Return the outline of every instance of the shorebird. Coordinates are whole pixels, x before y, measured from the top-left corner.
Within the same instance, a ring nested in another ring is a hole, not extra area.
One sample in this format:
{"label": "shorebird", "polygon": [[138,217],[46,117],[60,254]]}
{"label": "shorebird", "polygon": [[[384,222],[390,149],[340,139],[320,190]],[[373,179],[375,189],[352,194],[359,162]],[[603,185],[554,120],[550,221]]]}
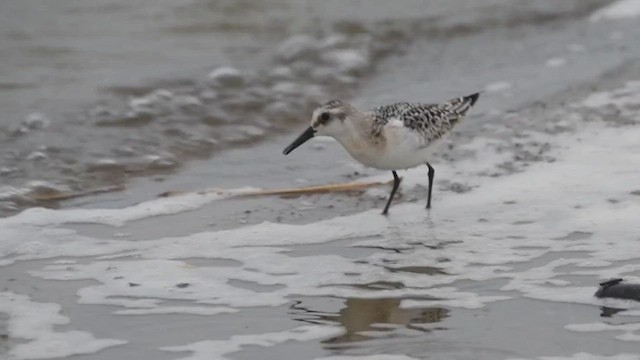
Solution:
{"label": "shorebird", "polygon": [[310,126],[282,152],[285,156],[314,136],[329,136],[334,138],[359,162],[369,167],[384,170],[391,170],[394,178],[393,187],[382,214],[387,215],[391,203],[401,181],[395,171],[416,167],[425,163],[428,168],[428,196],[426,208],[430,210],[433,181],[435,171],[429,162],[436,143],[444,137],[456,124],[460,122],[479,97],[478,93],[454,99],[438,104],[427,104],[402,102],[374,108],[368,111],[360,111],[353,106],[340,100],[331,100],[313,111]]}

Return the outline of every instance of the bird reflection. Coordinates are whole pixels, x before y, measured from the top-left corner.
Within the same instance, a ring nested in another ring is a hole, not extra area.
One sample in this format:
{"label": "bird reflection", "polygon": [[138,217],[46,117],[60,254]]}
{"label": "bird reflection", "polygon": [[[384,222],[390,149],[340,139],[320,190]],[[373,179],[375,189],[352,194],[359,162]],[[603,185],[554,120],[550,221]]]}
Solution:
{"label": "bird reflection", "polygon": [[390,332],[401,327],[423,332],[428,332],[432,330],[418,325],[439,322],[449,316],[449,310],[441,307],[431,307],[407,309],[400,308],[401,299],[393,298],[372,299],[356,298],[350,298],[345,301],[345,305],[337,314],[317,312],[304,307],[299,302],[291,307],[296,313],[308,315],[297,319],[298,320],[316,324],[339,323],[346,330],[343,334],[324,340],[323,343],[334,345],[370,340],[379,337],[380,332]]}

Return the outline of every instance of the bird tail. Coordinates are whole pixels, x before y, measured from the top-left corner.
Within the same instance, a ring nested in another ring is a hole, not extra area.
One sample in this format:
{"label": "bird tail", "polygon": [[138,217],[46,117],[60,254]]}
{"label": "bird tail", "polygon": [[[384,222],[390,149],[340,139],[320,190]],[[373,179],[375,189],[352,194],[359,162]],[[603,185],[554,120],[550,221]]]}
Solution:
{"label": "bird tail", "polygon": [[466,96],[449,100],[449,104],[451,105],[453,110],[461,116],[464,116],[475,103],[478,99],[480,95],[480,92]]}

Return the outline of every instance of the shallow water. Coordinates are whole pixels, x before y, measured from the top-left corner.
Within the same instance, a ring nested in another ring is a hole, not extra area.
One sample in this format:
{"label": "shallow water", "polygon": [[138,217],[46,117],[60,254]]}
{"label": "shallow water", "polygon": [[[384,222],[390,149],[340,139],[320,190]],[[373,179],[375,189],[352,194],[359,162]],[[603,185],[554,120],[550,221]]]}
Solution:
{"label": "shallow water", "polygon": [[[348,89],[357,104],[367,106],[398,100],[440,99],[459,95],[460,89],[487,89],[470,117],[449,139],[445,150],[435,159],[436,189],[433,210],[424,211],[426,169],[405,171],[402,192],[387,218],[378,215],[389,189],[376,187],[361,193],[291,197],[244,198],[213,192],[198,194],[204,188],[286,187],[355,180],[388,180],[389,174],[362,168],[333,142],[316,141],[284,159],[279,152],[294,134],[261,134],[270,141],[239,143],[208,158],[182,163],[176,172],[126,180],[126,191],[81,197],[60,203],[62,210],[32,209],[0,220],[0,314],[0,353],[11,358],[75,357],[83,359],[144,358],[165,359],[454,359],[639,359],[640,309],[636,303],[593,297],[600,281],[616,277],[640,283],[637,178],[640,94],[640,49],[628,40],[639,36],[637,21],[588,21],[593,3],[564,1],[561,9],[548,2],[495,2],[466,19],[451,2],[433,2],[430,10],[445,19],[414,31],[423,37],[404,39],[399,50],[385,54]],[[117,95],[135,91],[123,84],[108,96],[114,108],[131,106],[131,99]],[[407,5],[396,15],[406,23],[423,7]],[[198,87],[183,83],[165,87],[174,94]],[[374,22],[392,10],[359,14]],[[486,19],[511,13],[500,25]],[[185,193],[156,199],[157,195],[172,190]],[[476,24],[474,31],[456,25],[460,21]],[[301,128],[305,123],[289,121],[285,128]],[[159,88],[148,83],[141,95]],[[447,28],[446,36],[438,36],[437,28]],[[336,20],[350,14],[348,10],[335,15]],[[139,129],[153,131],[146,123]]]}
{"label": "shallow water", "polygon": [[[566,114],[575,128],[560,138],[555,133],[532,131],[529,135],[550,144],[553,161],[533,161],[525,171],[495,177],[480,175],[501,162],[495,148],[479,143],[464,146],[487,161],[471,171],[472,157],[440,166],[441,173],[471,184],[475,190],[464,193],[442,192],[437,198],[437,209],[425,214],[422,202],[395,205],[389,218],[382,218],[376,209],[337,218],[324,210],[325,220],[300,225],[264,223],[225,230],[176,220],[186,205],[192,209],[189,218],[204,218],[235,200],[192,194],[166,198],[119,210],[30,210],[0,222],[1,230],[11,238],[3,244],[8,300],[24,292],[31,296],[21,302],[33,312],[49,301],[63,304],[64,314],[72,319],[72,326],[54,330],[69,354],[109,347],[85,358],[111,358],[124,355],[157,358],[318,358],[333,355],[359,356],[384,354],[422,358],[537,358],[543,356],[589,357],[574,354],[615,355],[636,353],[638,306],[628,302],[595,299],[598,279],[621,276],[631,281],[638,280],[638,199],[626,196],[635,189],[626,166],[637,162],[638,124],[617,125],[597,116],[590,120]],[[46,345],[50,335],[27,327],[20,335],[34,340],[12,350],[19,358]],[[624,105],[619,112],[638,103],[638,96],[631,94],[634,83],[596,96],[599,100],[613,94]],[[168,221],[190,230],[182,234],[155,234],[135,223],[155,220],[155,228]],[[405,173],[405,190],[411,191],[424,180],[418,170]],[[64,332],[73,329],[89,330],[96,337],[83,340],[87,350],[72,346],[80,335]],[[594,104],[593,96],[569,104],[570,112],[580,113]],[[602,306],[630,309],[609,318],[601,317]],[[5,311],[15,315],[6,328],[20,324],[17,309],[4,300]],[[605,162],[613,149],[628,154]],[[46,330],[49,317],[41,317],[37,326]],[[591,161],[598,161],[603,171],[594,173]],[[547,184],[534,192],[527,192],[537,184]]]}
{"label": "shallow water", "polygon": [[[385,1],[369,2],[365,12],[358,2],[312,2],[276,0],[259,2],[217,0],[213,1],[68,1],[63,4],[11,0],[0,3],[0,154],[0,210],[7,215],[33,205],[58,206],[60,200],[95,193],[126,189],[132,177],[176,173],[190,160],[210,157],[229,149],[250,146],[298,125],[316,103],[332,98],[354,95],[385,59],[398,56],[410,44],[421,39],[450,39],[493,29],[508,29],[520,24],[543,24],[582,16],[605,1],[516,1],[424,1],[408,0],[390,7]],[[427,50],[429,61],[407,71],[441,72],[443,65]],[[484,43],[469,43],[468,55],[487,47]],[[472,74],[457,77],[462,81],[474,79]],[[461,69],[469,64],[448,61]],[[429,94],[421,94],[420,100],[426,101]]]}

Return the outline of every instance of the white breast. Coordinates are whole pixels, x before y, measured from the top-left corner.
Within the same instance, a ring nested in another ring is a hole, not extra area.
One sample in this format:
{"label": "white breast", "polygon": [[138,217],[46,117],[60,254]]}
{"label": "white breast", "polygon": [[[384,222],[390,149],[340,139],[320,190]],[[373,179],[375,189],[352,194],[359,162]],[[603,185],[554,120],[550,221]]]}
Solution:
{"label": "white breast", "polygon": [[429,161],[435,149],[434,144],[426,142],[424,138],[420,134],[405,127],[402,121],[395,119],[391,119],[385,126],[382,134],[385,140],[377,142],[373,139],[368,138],[357,140],[353,138],[339,140],[348,152],[358,161],[367,166],[379,169],[388,170],[398,170],[416,167],[424,164]]}

